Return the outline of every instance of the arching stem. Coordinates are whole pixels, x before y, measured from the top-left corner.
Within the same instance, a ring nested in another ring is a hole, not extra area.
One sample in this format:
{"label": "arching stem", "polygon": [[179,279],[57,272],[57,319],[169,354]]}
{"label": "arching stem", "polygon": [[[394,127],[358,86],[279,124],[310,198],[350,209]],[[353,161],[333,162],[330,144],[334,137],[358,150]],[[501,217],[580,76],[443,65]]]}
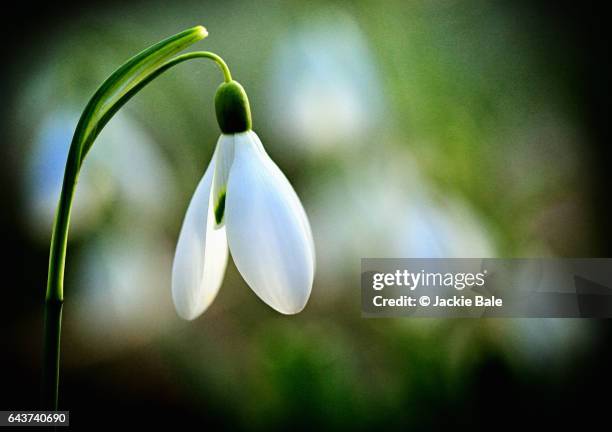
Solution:
{"label": "arching stem", "polygon": [[98,135],[118,110],[143,88],[163,73],[174,66],[191,59],[202,58],[213,60],[219,67],[226,83],[233,80],[228,66],[220,56],[210,52],[194,52],[172,57],[187,46],[205,37],[207,33],[203,27],[199,26],[180,33],[154,45],[129,60],[112,74],[100,87],[89,101],[81,116],[70,147],[52,233],[46,294],[45,299],[45,317],[42,392],[43,409],[57,410],[58,395],[62,306],[64,298],[63,285],[68,236],[72,203],[79,174],[83,161]]}

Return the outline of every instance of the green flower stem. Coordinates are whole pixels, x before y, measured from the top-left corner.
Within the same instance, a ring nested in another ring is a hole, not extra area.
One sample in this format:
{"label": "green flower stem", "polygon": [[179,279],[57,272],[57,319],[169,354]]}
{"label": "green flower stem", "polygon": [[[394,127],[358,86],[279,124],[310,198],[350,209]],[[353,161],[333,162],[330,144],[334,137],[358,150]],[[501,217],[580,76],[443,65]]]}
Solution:
{"label": "green flower stem", "polygon": [[100,87],[89,101],[80,118],[69,150],[51,241],[45,308],[44,357],[42,392],[45,409],[57,410],[57,401],[59,377],[61,320],[62,306],[64,298],[63,285],[68,235],[72,203],[80,170],[84,159],[100,132],[118,110],[143,88],[160,75],[174,66],[191,59],[202,58],[213,60],[219,67],[227,83],[232,81],[230,70],[222,58],[212,52],[194,52],[172,57],[177,53],[193,43],[206,37],[207,33],[204,27],[199,26],[184,31],[162,41],[143,51],[129,60],[112,74]]}
{"label": "green flower stem", "polygon": [[62,312],[63,304],[59,302],[46,302],[44,312],[44,340],[43,353],[44,359],[42,375],[42,380],[43,384],[41,397],[42,401],[42,409],[53,410],[57,410],[59,373],[61,324]]}

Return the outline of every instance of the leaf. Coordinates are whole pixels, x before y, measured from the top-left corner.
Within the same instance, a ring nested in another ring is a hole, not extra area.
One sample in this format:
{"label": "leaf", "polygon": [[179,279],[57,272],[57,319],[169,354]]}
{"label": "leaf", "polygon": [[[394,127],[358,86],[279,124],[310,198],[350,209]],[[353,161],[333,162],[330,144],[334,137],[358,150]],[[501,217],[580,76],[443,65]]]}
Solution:
{"label": "leaf", "polygon": [[78,168],[93,144],[95,138],[100,132],[105,123],[101,125],[100,120],[106,117],[108,122],[107,112],[113,111],[113,106],[125,95],[145,81],[149,75],[165,62],[190,45],[206,37],[208,32],[201,26],[196,26],[161,41],[131,58],[113,73],[98,89],[89,101],[80,119],[76,129],[71,148],[71,153],[75,153],[73,163],[76,163]]}

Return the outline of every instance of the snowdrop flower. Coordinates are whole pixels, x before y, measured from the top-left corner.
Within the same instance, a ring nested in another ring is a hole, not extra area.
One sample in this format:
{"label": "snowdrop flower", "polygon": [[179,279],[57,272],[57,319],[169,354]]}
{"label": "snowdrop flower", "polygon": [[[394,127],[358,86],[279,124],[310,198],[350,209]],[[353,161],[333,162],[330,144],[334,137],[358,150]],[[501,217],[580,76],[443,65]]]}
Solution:
{"label": "snowdrop flower", "polygon": [[42,406],[57,411],[59,385],[61,324],[64,295],[64,275],[71,210],[78,178],[85,159],[99,134],[112,118],[132,97],[166,71],[189,60],[204,59],[214,61],[223,73],[225,82],[219,87],[215,99],[217,117],[222,133],[210,165],[197,188],[187,212],[179,238],[173,266],[172,289],[175,306],[181,316],[187,319],[194,319],[209,306],[219,289],[225,270],[230,248],[237,267],[247,282],[260,298],[277,310],[286,314],[296,313],[303,309],[309,297],[314,277],[314,245],[307,217],[296,194],[282,173],[266,154],[258,137],[251,129],[251,118],[248,100],[243,88],[231,78],[230,70],[224,60],[213,52],[199,50],[178,55],[188,46],[206,37],[208,33],[204,27],[196,26],[169,37],[145,49],[125,62],[103,82],[89,100],[78,121],[69,149],[51,239],[47,285],[45,294],[44,369],[42,383]]}
{"label": "snowdrop flower", "polygon": [[251,115],[247,96],[241,85],[234,80],[220,85],[215,98],[216,114],[222,132],[211,161],[196,189],[186,213],[177,243],[172,272],[172,296],[178,314],[185,319],[192,320],[204,312],[215,298],[223,279],[230,250],[237,268],[247,283],[264,302],[282,314],[296,314],[304,308],[311,292],[315,266],[314,244],[307,216],[297,195],[285,176],[267,154],[258,136],[251,128]]}

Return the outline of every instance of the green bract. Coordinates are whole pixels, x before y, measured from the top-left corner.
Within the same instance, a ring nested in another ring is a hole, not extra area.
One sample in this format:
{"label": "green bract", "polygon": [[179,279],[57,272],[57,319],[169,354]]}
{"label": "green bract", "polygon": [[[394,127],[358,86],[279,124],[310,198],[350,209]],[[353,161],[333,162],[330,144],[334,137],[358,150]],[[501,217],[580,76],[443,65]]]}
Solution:
{"label": "green bract", "polygon": [[215,106],[218,123],[221,130],[224,134],[229,134],[245,132],[252,128],[252,123],[250,107],[247,95],[243,87],[236,81],[232,81],[224,83],[220,85],[215,96]]}

